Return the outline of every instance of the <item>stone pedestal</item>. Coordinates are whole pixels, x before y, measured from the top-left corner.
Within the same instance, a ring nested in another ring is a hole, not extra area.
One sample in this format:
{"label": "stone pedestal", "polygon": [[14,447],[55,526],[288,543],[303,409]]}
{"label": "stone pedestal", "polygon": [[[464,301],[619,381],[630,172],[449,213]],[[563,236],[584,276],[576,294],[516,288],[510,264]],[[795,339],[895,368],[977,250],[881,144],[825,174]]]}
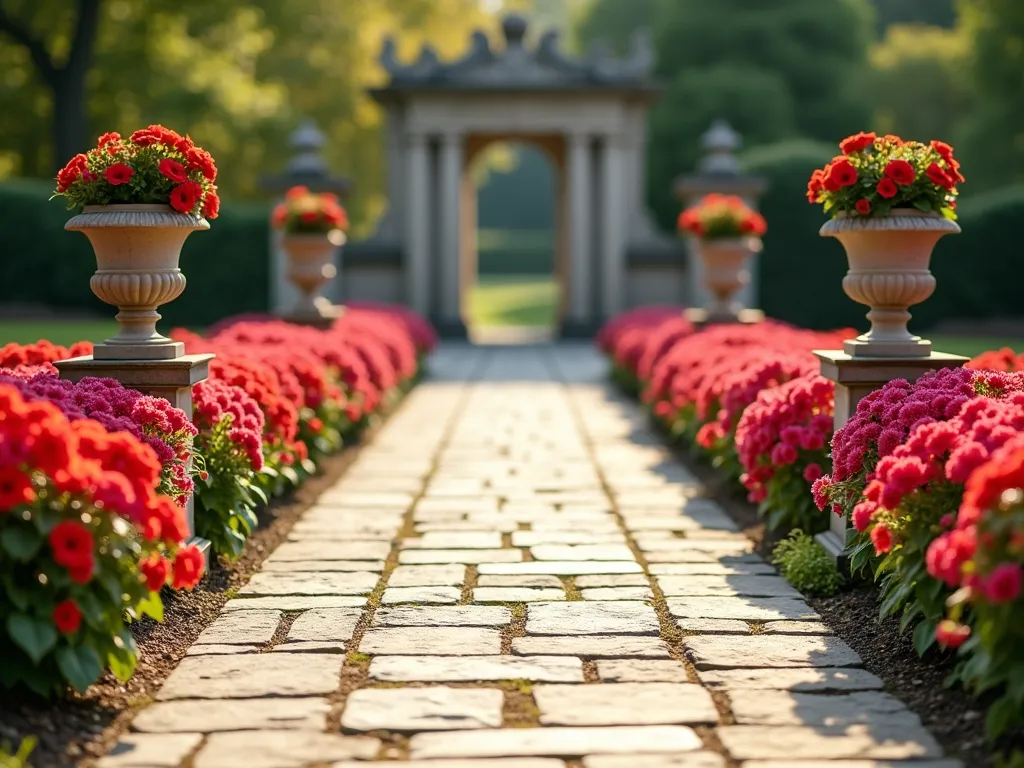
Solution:
{"label": "stone pedestal", "polygon": [[293,324],[308,326],[321,330],[329,330],[344,313],[344,307],[340,305],[332,305],[326,304],[321,306],[319,315],[308,314],[282,313],[276,316],[281,320]]}
{"label": "stone pedestal", "polygon": [[[214,354],[191,354],[167,360],[97,360],[92,355],[74,358],[54,363],[63,379],[76,382],[86,377],[114,378],[124,386],[148,395],[165,399],[192,418],[192,386],[208,378],[210,361],[214,358]],[[206,558],[211,542],[195,536],[194,511],[194,499],[190,496],[186,510],[191,537],[187,543],[196,545]]]}
{"label": "stone pedestal", "polygon": [[739,310],[735,318],[718,318],[709,314],[707,310],[702,308],[689,308],[684,311],[684,315],[695,327],[700,328],[712,325],[734,323],[749,325],[756,324],[764,321],[765,317],[763,310],[745,308]]}
{"label": "stone pedestal", "polygon": [[[926,357],[899,358],[895,357],[854,357],[842,351],[814,351],[821,363],[821,375],[835,383],[835,402],[834,425],[837,431],[846,424],[855,412],[858,402],[866,395],[894,379],[905,379],[912,382],[924,374],[938,369],[960,367],[969,359],[958,355],[935,352]],[[844,569],[846,565],[844,554],[849,526],[846,516],[838,516],[830,511],[830,527],[828,531],[817,535],[816,539]]]}

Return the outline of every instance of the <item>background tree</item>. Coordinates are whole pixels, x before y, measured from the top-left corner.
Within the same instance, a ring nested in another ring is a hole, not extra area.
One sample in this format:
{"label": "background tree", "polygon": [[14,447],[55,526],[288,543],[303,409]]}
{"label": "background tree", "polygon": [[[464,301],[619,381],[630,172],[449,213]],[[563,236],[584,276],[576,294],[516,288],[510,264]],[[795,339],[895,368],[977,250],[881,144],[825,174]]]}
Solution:
{"label": "background tree", "polygon": [[978,101],[972,113],[965,116],[960,140],[962,159],[972,187],[976,184],[981,188],[1024,182],[1024,4],[1017,0],[960,0],[961,23],[968,40],[968,70],[971,88]]}
{"label": "background tree", "polygon": [[[50,166],[55,169],[64,163],[56,158],[68,158],[85,148],[87,96],[85,83],[92,64],[101,11],[101,0],[77,0],[73,3],[32,0],[5,0],[10,6],[0,2],[0,33],[6,37],[8,44],[20,47],[21,61],[28,60],[34,70],[32,80],[42,84],[49,93],[52,143],[55,151],[51,153]],[[25,81],[23,73],[15,72],[15,78]]]}

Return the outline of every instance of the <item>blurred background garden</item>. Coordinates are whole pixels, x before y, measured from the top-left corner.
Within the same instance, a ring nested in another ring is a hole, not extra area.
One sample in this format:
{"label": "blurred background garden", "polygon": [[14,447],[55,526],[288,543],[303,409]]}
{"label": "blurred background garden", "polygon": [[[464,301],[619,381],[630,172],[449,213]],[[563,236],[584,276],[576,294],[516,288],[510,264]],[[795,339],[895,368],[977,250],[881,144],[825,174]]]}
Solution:
{"label": "blurred background garden", "polygon": [[[103,132],[158,122],[188,132],[217,158],[224,206],[216,228],[187,242],[182,257],[190,288],[162,311],[168,323],[201,327],[231,313],[266,311],[270,294],[268,213],[273,200],[260,180],[281,171],[290,157],[288,137],[304,119],[313,119],[326,136],[324,155],[333,171],[353,181],[346,201],[356,241],[370,233],[385,210],[383,116],[366,91],[386,79],[377,57],[384,34],[393,34],[406,61],[428,39],[444,59],[461,54],[472,29],[481,27],[496,39],[502,13],[516,9],[531,17],[531,36],[558,27],[566,49],[577,53],[602,44],[621,56],[638,28],[651,30],[662,97],[650,114],[647,199],[662,229],[672,233],[680,204],[672,191],[674,178],[693,170],[701,154],[700,136],[716,118],[724,118],[742,136],[744,169],[766,178],[770,187],[759,203],[770,225],[761,259],[758,304],[770,316],[813,328],[864,324],[862,309],[845,298],[839,283],[847,265],[838,244],[818,237],[822,213],[803,199],[808,175],[836,154],[834,139],[862,129],[954,144],[966,175],[959,211],[963,234],[941,241],[932,264],[940,289],[915,311],[914,329],[929,330],[943,350],[968,353],[1024,339],[1024,304],[1018,298],[1023,255],[1017,231],[1024,220],[1024,1],[1016,0],[377,0],[0,0],[0,342],[102,338],[112,326],[108,311],[84,288],[95,267],[86,238],[61,230],[67,214],[59,200],[49,201],[55,170]],[[479,276],[468,302],[471,322],[481,325],[547,325],[554,322],[560,291],[554,279],[555,172],[542,152],[527,146],[495,145],[477,163]]]}

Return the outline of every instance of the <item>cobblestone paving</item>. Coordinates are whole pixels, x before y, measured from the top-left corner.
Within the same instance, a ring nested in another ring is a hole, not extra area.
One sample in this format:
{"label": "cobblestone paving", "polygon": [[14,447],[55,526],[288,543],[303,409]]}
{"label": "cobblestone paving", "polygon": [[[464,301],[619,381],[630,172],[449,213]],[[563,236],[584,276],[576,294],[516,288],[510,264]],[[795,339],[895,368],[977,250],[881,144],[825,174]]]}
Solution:
{"label": "cobblestone paving", "polygon": [[773,570],[647,428],[637,408],[615,398],[605,385],[602,360],[583,346],[497,350],[448,346],[435,355],[432,379],[421,385],[337,485],[328,491],[192,649],[100,768],[185,767],[199,768],[355,768],[368,760],[440,768],[824,768],[956,768],[913,713],[882,690],[882,683]]}

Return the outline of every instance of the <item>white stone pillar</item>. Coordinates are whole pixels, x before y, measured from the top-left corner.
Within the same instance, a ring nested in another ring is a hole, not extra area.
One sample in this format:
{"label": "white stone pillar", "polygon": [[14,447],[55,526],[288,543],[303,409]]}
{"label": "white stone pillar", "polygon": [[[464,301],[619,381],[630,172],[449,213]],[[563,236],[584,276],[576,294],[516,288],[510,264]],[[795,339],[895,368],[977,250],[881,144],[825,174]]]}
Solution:
{"label": "white stone pillar", "polygon": [[572,133],[569,138],[569,181],[568,188],[570,221],[569,225],[570,239],[570,260],[568,272],[569,292],[568,315],[572,324],[585,324],[592,319],[591,297],[592,271],[595,267],[592,257],[593,251],[591,243],[591,194],[593,185],[589,136],[583,133]]}
{"label": "white stone pillar", "polygon": [[605,320],[624,310],[624,293],[626,274],[625,263],[625,221],[627,204],[624,200],[625,186],[625,176],[624,150],[621,137],[614,134],[604,136],[601,147],[601,299],[601,314]]}
{"label": "white stone pillar", "polygon": [[462,323],[461,284],[461,186],[463,163],[463,135],[457,131],[443,134],[441,144],[440,171],[441,180],[440,223],[441,230],[439,266],[441,273],[439,317],[446,326],[457,327]]}
{"label": "white stone pillar", "polygon": [[406,297],[409,307],[426,317],[430,310],[430,291],[431,279],[429,262],[431,239],[429,208],[430,204],[428,162],[428,147],[426,137],[423,133],[409,133],[406,138],[407,178],[405,201],[406,223],[403,239],[405,261]]}

